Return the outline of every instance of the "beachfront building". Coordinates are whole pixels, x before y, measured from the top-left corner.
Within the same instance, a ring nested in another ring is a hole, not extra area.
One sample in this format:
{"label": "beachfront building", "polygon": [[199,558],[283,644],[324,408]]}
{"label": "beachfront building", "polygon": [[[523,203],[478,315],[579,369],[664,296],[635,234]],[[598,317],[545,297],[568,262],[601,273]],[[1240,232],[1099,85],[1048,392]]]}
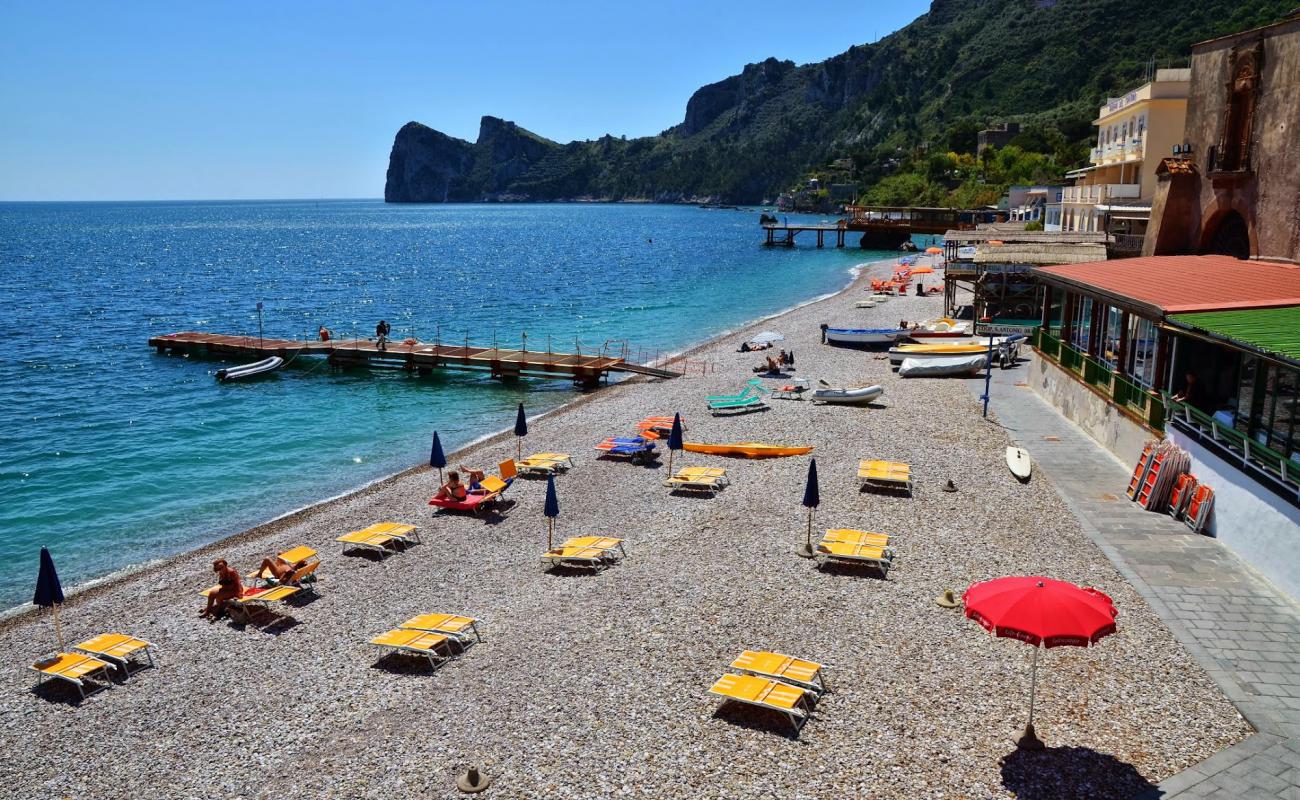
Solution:
{"label": "beachfront building", "polygon": [[1208,533],[1219,538],[1295,598],[1300,593],[1300,447],[1300,266],[1284,261],[1238,259],[1227,255],[1146,257],[1034,268],[1029,271],[1043,287],[1029,385],[1127,464],[1136,464],[1145,441],[1164,436],[1192,454],[1192,473],[1215,490],[1216,498]]}
{"label": "beachfront building", "polygon": [[1041,185],[1033,186],[1013,185],[1008,189],[1007,208],[1010,222],[1028,223],[1033,222],[1045,222],[1047,208],[1054,203],[1059,209],[1064,187]]}
{"label": "beachfront building", "polygon": [[1300,101],[1300,12],[1299,8],[1286,19],[1272,25],[1203,42],[1193,46],[1183,151],[1160,164],[1151,226],[1142,251],[1146,254],[1223,252],[1240,257],[1263,255],[1300,261]]}
{"label": "beachfront building", "polygon": [[1112,235],[1113,250],[1136,255],[1140,250],[1150,214],[1156,183],[1156,168],[1162,156],[1171,154],[1174,146],[1182,143],[1190,76],[1189,69],[1161,69],[1156,71],[1154,79],[1119,97],[1109,98],[1093,122],[1098,131],[1097,142],[1090,155],[1090,165],[1066,174],[1075,184],[1064,189],[1061,204],[1061,229],[1067,231],[1103,231]]}

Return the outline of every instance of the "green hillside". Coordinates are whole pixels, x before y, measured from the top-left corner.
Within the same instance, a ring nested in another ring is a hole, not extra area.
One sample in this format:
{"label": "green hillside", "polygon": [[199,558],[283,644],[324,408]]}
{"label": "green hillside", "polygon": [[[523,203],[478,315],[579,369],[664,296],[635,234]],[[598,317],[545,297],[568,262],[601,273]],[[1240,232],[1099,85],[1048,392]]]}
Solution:
{"label": "green hillside", "polygon": [[[1136,3],[1131,0],[935,0],[927,14],[874,44],[854,47],[824,62],[799,66],[773,59],[746,66],[741,73],[701,88],[690,98],[683,121],[657,136],[628,139],[610,137],[561,145],[488,116],[475,144],[453,140],[417,123],[407,124],[395,140],[385,197],[393,201],[513,199],[548,200],[582,197],[669,200],[712,195],[731,202],[753,203],[772,196],[839,159],[853,159],[851,168],[825,177],[858,181],[872,201],[965,204],[984,201],[1009,182],[1049,179],[1084,162],[1092,135],[1089,122],[1104,99],[1141,83],[1151,66],[1185,66],[1193,42],[1280,20],[1297,0],[1204,0],[1181,4]],[[975,132],[994,121],[1020,121],[1024,133],[992,163],[975,163]]]}

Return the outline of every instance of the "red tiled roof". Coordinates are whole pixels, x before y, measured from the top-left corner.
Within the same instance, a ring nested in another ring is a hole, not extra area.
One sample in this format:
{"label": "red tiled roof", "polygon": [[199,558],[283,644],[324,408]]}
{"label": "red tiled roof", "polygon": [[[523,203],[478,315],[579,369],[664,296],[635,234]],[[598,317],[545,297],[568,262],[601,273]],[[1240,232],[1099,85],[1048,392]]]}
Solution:
{"label": "red tiled roof", "polygon": [[1169,313],[1274,307],[1300,305],[1300,266],[1275,262],[1237,259],[1229,256],[1206,255],[1202,256],[1155,256],[1034,268],[1031,272],[1047,282],[1117,301],[1117,305],[1126,306],[1158,316]]}

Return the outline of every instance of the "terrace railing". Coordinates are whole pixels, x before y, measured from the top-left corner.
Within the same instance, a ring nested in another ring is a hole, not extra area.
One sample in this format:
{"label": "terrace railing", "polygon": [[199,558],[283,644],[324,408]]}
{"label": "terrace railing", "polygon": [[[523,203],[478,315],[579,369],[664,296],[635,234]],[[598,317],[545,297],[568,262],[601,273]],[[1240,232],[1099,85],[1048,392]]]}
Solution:
{"label": "terrace railing", "polygon": [[1176,401],[1166,395],[1164,402],[1168,405],[1170,423],[1215,444],[1220,448],[1238,457],[1245,472],[1258,471],[1280,483],[1291,492],[1296,500],[1300,500],[1300,464],[1279,452],[1250,438],[1242,432],[1187,404]]}
{"label": "terrace railing", "polygon": [[1097,359],[1055,336],[1048,329],[1038,328],[1034,342],[1035,348],[1041,356],[1061,367],[1134,419],[1158,433],[1164,429],[1166,414],[1166,403],[1158,394],[1121,373],[1108,363]]}

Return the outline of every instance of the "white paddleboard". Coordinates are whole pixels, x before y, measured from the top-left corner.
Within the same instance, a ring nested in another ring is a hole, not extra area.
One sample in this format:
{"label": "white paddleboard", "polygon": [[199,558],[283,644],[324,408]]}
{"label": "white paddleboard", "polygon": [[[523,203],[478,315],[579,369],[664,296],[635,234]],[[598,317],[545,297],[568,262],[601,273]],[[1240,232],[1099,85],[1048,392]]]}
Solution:
{"label": "white paddleboard", "polygon": [[1019,479],[1026,482],[1030,477],[1032,469],[1031,460],[1028,452],[1022,448],[1010,446],[1006,448],[1006,462],[1011,472]]}

